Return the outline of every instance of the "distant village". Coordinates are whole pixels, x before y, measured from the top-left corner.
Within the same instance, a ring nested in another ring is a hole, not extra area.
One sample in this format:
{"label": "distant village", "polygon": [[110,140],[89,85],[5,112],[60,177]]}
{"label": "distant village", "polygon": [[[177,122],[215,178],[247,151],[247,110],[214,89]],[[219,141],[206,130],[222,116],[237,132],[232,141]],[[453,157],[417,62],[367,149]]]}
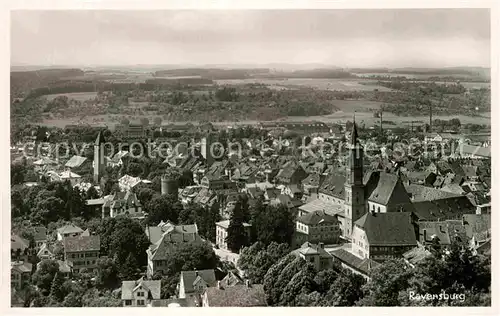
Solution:
{"label": "distant village", "polygon": [[[354,119],[346,124],[328,124],[321,122],[263,122],[252,127],[230,126],[216,127],[210,123],[179,125],[120,124],[114,131],[102,129],[80,131],[77,125],[58,130],[28,130],[11,145],[12,224],[11,243],[11,267],[12,307],[75,306],[172,307],[263,306],[345,306],[374,297],[375,285],[386,270],[408,269],[421,274],[423,264],[432,257],[447,263],[448,254],[465,250],[471,258],[491,256],[491,139],[490,131],[427,131],[387,126],[365,128]],[[106,142],[143,142],[152,139],[154,153],[162,142],[186,143],[169,152],[168,158],[136,157],[131,148],[118,151],[109,156],[104,146]],[[84,133],[93,138],[81,153],[60,158],[57,142]],[[237,142],[242,145],[239,153],[227,148],[220,156],[212,150],[215,143]],[[355,299],[342,299],[340,276],[349,281],[345,286],[360,289]],[[414,144],[412,153],[400,154],[394,143]],[[465,291],[478,287],[464,281]],[[305,147],[314,154],[305,156]]]}

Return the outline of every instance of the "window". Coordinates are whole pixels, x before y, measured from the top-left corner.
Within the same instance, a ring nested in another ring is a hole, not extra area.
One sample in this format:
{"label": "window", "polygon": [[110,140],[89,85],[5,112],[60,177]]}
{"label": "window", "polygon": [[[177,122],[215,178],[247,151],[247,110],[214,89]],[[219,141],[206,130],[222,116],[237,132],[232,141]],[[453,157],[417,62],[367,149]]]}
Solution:
{"label": "window", "polygon": [[143,300],[137,300],[137,305],[140,306],[144,306],[145,305],[145,301]]}
{"label": "window", "polygon": [[125,300],[125,305],[127,306],[131,306],[132,302],[131,300]]}
{"label": "window", "polygon": [[144,292],[137,292],[137,296],[140,297],[144,297]]}

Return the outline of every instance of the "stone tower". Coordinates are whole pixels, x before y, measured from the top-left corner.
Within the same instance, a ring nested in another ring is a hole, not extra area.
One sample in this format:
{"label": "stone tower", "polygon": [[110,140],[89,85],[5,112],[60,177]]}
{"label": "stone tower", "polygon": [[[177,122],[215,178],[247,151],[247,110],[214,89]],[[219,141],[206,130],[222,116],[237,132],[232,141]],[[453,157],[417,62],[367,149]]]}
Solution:
{"label": "stone tower", "polygon": [[208,167],[212,165],[215,160],[213,156],[215,148],[214,149],[212,145],[216,142],[214,133],[209,133],[206,137],[202,138],[201,143],[201,154],[205,160],[206,164]]}
{"label": "stone tower", "polygon": [[161,194],[164,195],[170,195],[176,198],[178,197],[179,178],[178,180],[178,178],[166,175],[161,176]]}
{"label": "stone tower", "polygon": [[349,146],[349,154],[347,175],[345,185],[345,219],[344,236],[350,239],[353,228],[353,223],[358,219],[364,215],[366,209],[363,179],[363,148],[359,142],[356,123],[354,122],[351,135],[351,140]]}
{"label": "stone tower", "polygon": [[94,155],[93,168],[94,184],[98,184],[105,169],[104,154],[104,145],[105,141],[101,131],[99,132],[97,136],[96,140],[94,144]]}

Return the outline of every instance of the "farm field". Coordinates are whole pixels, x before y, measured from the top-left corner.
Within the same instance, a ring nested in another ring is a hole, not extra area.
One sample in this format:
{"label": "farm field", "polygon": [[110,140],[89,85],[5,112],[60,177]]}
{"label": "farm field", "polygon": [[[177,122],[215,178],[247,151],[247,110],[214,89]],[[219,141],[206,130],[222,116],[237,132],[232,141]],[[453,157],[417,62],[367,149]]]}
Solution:
{"label": "farm field", "polygon": [[302,86],[323,90],[359,91],[372,91],[377,88],[380,91],[391,91],[391,89],[374,85],[364,85],[359,83],[360,79],[319,79],[297,78],[290,78],[282,80],[278,79],[270,79],[256,78],[254,79],[243,79],[221,80],[215,80],[216,83],[222,85],[236,85],[254,83],[259,83],[267,85],[271,87],[285,87],[283,88]]}
{"label": "farm field", "polygon": [[66,96],[70,99],[74,99],[78,101],[84,101],[91,100],[97,97],[97,92],[79,92],[75,93],[70,93],[56,94],[46,95],[47,100],[50,101],[54,99],[59,96]]}

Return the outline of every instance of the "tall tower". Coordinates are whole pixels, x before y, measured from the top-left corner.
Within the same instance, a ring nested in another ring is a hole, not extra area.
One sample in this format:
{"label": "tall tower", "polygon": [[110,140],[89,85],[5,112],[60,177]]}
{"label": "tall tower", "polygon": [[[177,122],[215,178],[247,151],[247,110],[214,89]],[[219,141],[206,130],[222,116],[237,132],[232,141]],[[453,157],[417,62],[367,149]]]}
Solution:
{"label": "tall tower", "polygon": [[93,164],[94,174],[93,172],[94,179],[94,183],[99,184],[99,181],[103,173],[105,168],[104,155],[104,148],[103,148],[105,141],[101,131],[99,132],[97,136],[96,140],[94,144],[94,159]]}
{"label": "tall tower", "polygon": [[208,167],[212,165],[215,160],[214,156],[214,152],[212,152],[216,149],[212,147],[215,142],[215,136],[213,133],[209,133],[206,137],[202,138],[201,143],[201,154],[202,156],[205,160]]}
{"label": "tall tower", "polygon": [[344,236],[349,239],[352,233],[353,227],[353,223],[366,213],[365,198],[363,180],[363,148],[359,142],[356,123],[354,120],[351,136],[351,140],[349,148],[349,152],[347,176],[345,187],[345,219]]}

